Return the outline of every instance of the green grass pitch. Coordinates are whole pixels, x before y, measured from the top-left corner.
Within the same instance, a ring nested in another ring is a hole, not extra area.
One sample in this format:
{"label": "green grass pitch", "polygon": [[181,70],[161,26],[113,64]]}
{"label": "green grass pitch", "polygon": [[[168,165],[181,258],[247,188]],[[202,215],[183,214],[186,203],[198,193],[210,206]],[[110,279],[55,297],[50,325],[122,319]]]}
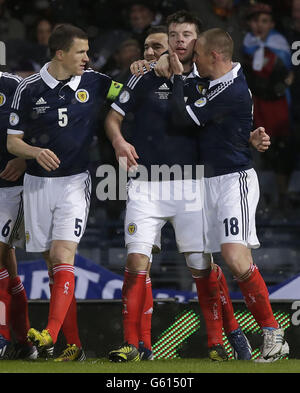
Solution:
{"label": "green grass pitch", "polygon": [[208,359],[185,359],[162,360],[146,361],[127,363],[113,363],[104,358],[102,359],[88,359],[84,362],[71,362],[59,363],[52,360],[21,361],[21,360],[14,361],[0,360],[0,373],[101,373],[105,374],[132,373],[161,373],[165,374],[178,373],[241,373],[300,373],[300,360],[296,359],[288,359],[280,360],[274,363],[260,364],[253,361],[241,361],[231,360],[223,362],[213,362]]}

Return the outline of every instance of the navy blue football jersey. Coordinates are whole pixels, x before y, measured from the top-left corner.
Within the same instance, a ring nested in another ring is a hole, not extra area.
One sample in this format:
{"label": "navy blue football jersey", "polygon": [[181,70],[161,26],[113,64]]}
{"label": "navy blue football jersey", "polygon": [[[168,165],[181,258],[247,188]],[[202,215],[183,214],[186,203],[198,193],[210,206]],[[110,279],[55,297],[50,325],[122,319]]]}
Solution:
{"label": "navy blue football jersey", "polygon": [[[194,132],[196,127],[194,125],[187,127],[180,127],[172,123],[171,103],[172,89],[172,81],[165,78],[157,77],[153,70],[139,77],[133,76],[129,79],[122,92],[117,99],[112,105],[113,109],[130,119],[132,124],[131,130],[131,134],[128,140],[135,148],[138,155],[139,155],[138,164],[147,167],[149,177],[150,175],[151,166],[158,165],[156,166],[167,165],[170,167],[176,164],[182,168],[185,166],[195,167],[198,156],[198,149]],[[185,95],[188,103],[192,103],[198,98],[202,88],[198,74],[194,70],[185,78],[184,85]]]}
{"label": "navy blue football jersey", "polygon": [[39,72],[24,79],[17,88],[12,102],[10,115],[8,133],[24,133],[24,140],[31,145],[52,150],[60,160],[60,165],[58,169],[47,173],[35,160],[29,160],[27,173],[36,176],[54,177],[71,175],[83,172],[87,169],[89,158],[89,147],[96,129],[98,117],[103,103],[113,90],[118,93],[122,85],[113,81],[110,77],[90,69],[86,70],[82,76],[74,76],[68,81],[58,81],[47,72],[48,63]]}
{"label": "navy blue football jersey", "polygon": [[[12,99],[15,91],[18,85],[22,79],[15,75],[6,72],[2,73],[0,71],[0,172],[2,172],[6,166],[7,162],[16,157],[12,155],[7,151],[6,145],[8,121]],[[23,175],[15,182],[11,182],[0,178],[0,187],[9,187],[18,186],[23,184]]]}
{"label": "navy blue football jersey", "polygon": [[[253,165],[249,143],[250,133],[253,127],[252,108],[252,98],[246,80],[239,63],[235,63],[232,70],[220,78],[209,82],[207,88],[201,96],[191,104],[184,104],[183,99],[183,89],[181,85],[181,105],[185,106],[185,110],[188,114],[191,120],[200,127],[198,134],[199,161],[205,165],[205,176],[217,176],[242,170],[250,169]],[[178,92],[177,83],[182,84],[184,83],[177,77],[174,86],[174,103]],[[177,113],[181,111],[177,106]],[[176,105],[172,107],[176,111]]]}

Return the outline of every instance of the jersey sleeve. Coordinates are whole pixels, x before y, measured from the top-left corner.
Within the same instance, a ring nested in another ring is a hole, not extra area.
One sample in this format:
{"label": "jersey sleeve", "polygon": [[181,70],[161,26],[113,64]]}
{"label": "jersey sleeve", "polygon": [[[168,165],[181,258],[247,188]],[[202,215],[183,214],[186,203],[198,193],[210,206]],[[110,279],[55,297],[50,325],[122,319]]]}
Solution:
{"label": "jersey sleeve", "polygon": [[147,74],[137,77],[133,75],[128,79],[120,94],[111,106],[115,110],[123,116],[130,112],[134,111],[137,106],[139,102],[139,97],[141,97],[144,85],[145,85],[145,78]]}
{"label": "jersey sleeve", "polygon": [[87,78],[92,78],[92,81],[96,83],[100,90],[100,94],[103,98],[111,101],[115,100],[120,93],[121,89],[122,91],[123,84],[113,80],[112,79],[111,77],[107,75],[89,68],[85,71]]}
{"label": "jersey sleeve", "polygon": [[109,100],[114,101],[119,95],[122,89],[123,85],[123,84],[116,81],[112,80],[106,97]]}
{"label": "jersey sleeve", "polygon": [[8,125],[7,134],[24,134],[26,130],[29,119],[29,113],[32,113],[26,105],[31,101],[27,98],[28,92],[26,88],[26,83],[25,85],[22,81],[18,86],[14,94],[10,110],[8,121]]}

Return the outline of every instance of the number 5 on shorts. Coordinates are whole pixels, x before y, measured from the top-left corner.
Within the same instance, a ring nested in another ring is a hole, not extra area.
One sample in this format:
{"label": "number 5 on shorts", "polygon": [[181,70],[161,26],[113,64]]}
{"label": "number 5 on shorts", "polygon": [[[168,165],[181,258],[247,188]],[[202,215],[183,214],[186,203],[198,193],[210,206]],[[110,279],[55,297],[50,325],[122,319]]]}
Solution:
{"label": "number 5 on shorts", "polygon": [[75,221],[75,228],[74,232],[75,236],[79,237],[81,235],[82,231],[82,225],[81,225],[83,221],[82,219],[76,218]]}

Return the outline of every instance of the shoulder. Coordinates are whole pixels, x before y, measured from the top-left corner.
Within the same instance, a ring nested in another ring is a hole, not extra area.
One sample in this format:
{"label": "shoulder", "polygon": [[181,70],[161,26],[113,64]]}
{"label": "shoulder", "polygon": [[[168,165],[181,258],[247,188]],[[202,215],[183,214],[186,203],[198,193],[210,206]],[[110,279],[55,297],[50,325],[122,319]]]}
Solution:
{"label": "shoulder", "polygon": [[139,76],[133,75],[128,79],[126,85],[125,85],[127,89],[133,90],[137,88],[140,88],[146,85],[151,85],[155,79],[158,79],[153,70],[148,71],[144,68],[144,74]]}
{"label": "shoulder", "polygon": [[13,108],[18,109],[21,98],[27,94],[30,94],[31,88],[37,85],[39,85],[42,80],[40,73],[36,73],[32,75],[21,80],[16,89],[13,100],[12,105]]}
{"label": "shoulder", "polygon": [[1,76],[1,79],[5,80],[9,82],[14,85],[18,85],[22,80],[23,79],[19,76],[11,73],[5,72],[3,72]]}
{"label": "shoulder", "polygon": [[237,64],[228,75],[219,82],[221,83],[216,83],[210,86],[207,96],[208,100],[212,101],[216,99],[219,100],[227,100],[231,103],[236,100],[240,100],[240,98],[244,96],[244,98],[249,97],[249,92],[247,82],[242,70],[240,64]]}
{"label": "shoulder", "polygon": [[7,94],[13,94],[19,83],[21,82],[21,80],[23,79],[16,75],[5,72],[1,74],[0,75],[0,89],[1,89],[5,90]]}
{"label": "shoulder", "polygon": [[42,80],[40,73],[38,72],[39,73],[35,73],[25,78],[20,80],[18,85],[18,89],[21,90],[23,90],[28,87],[34,85],[38,83]]}
{"label": "shoulder", "polygon": [[107,75],[100,72],[96,71],[91,68],[88,68],[88,69],[84,71],[83,76],[84,79],[91,80],[100,80],[107,81],[107,82],[111,81],[111,77]]}

